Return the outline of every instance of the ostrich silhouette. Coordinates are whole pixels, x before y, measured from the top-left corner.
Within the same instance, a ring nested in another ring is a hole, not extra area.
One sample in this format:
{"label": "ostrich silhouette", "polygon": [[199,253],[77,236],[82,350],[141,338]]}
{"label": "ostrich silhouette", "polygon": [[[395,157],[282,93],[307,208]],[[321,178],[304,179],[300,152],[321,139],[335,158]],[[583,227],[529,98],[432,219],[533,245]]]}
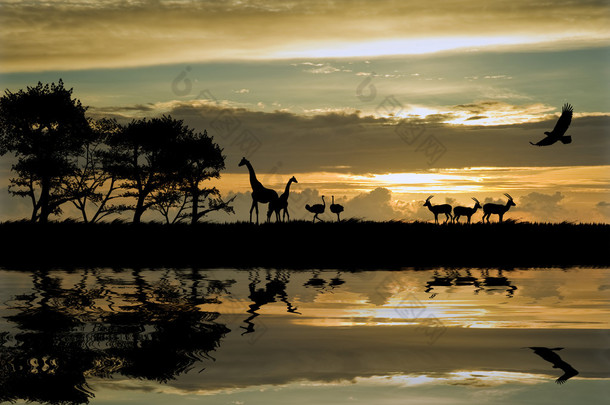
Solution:
{"label": "ostrich silhouette", "polygon": [[324,213],[326,205],[325,206],[324,196],[321,196],[323,203],[324,204],[316,204],[312,206],[306,204],[305,208],[309,211],[309,212],[314,213],[313,222],[315,223],[316,218],[320,221],[323,221],[317,216],[320,214]]}
{"label": "ostrich silhouette", "polygon": [[278,199],[278,195],[276,191],[264,187],[260,181],[256,177],[255,172],[250,162],[244,157],[243,157],[239,164],[240,167],[246,165],[248,169],[250,178],[250,183],[253,190],[251,194],[252,200],[252,205],[250,211],[250,217],[249,221],[252,222],[252,211],[256,208],[256,223],[259,224],[259,216],[258,203],[270,203],[270,204]]}
{"label": "ostrich silhouette", "polygon": [[334,200],[334,196],[332,196],[332,202],[329,208],[331,212],[337,215],[337,221],[340,222],[340,213],[344,211],[344,207],[343,206],[339,204],[335,204]]}
{"label": "ostrich silhouette", "polygon": [[273,211],[276,215],[276,222],[280,222],[280,211],[283,210],[282,221],[284,221],[286,216],[288,216],[288,220],[290,220],[290,216],[287,209],[288,205],[288,200],[290,189],[291,182],[298,183],[297,179],[293,175],[289,180],[286,185],[284,193],[280,195],[278,199],[269,203],[269,208],[267,214],[268,222]]}

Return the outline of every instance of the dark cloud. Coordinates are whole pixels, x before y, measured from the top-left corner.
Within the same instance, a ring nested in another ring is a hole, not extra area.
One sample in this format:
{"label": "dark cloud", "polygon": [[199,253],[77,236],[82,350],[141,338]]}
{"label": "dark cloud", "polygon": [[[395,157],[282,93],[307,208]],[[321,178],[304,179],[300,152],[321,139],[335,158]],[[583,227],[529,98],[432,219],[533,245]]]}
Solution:
{"label": "dark cloud", "polygon": [[610,138],[605,135],[605,130],[610,124],[610,116],[575,118],[571,126],[574,142],[569,145],[555,145],[545,148],[533,147],[528,142],[538,140],[548,128],[554,126],[554,121],[497,126],[455,126],[429,122],[423,124],[421,120],[406,121],[400,126],[386,118],[363,117],[356,113],[331,113],[306,116],[284,111],[266,112],[253,111],[243,108],[228,108],[215,105],[191,102],[175,104],[166,111],[200,131],[206,129],[224,149],[227,159],[227,172],[239,172],[237,164],[243,155],[249,156],[256,167],[263,167],[266,171],[281,161],[280,174],[319,171],[329,167],[342,167],[336,171],[361,174],[416,171],[444,167],[485,167],[603,165],[610,164]]}

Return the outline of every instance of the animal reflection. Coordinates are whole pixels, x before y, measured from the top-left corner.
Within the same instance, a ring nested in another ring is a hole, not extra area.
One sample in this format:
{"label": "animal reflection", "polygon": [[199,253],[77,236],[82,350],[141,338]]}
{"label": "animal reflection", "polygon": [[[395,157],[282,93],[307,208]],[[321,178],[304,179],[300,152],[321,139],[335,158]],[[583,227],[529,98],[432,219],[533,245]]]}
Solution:
{"label": "animal reflection", "polygon": [[518,289],[503,274],[503,270],[497,270],[497,275],[493,276],[489,274],[489,270],[482,270],[480,278],[473,276],[471,270],[466,270],[463,275],[459,270],[445,270],[443,275],[438,271],[435,271],[432,280],[427,282],[425,292],[427,293],[434,292],[430,298],[437,297],[439,287],[443,287],[450,290],[456,287],[472,286],[474,290],[474,294],[478,294],[481,290],[492,294],[496,292],[505,292],[507,297],[510,298],[514,296],[514,292]]}
{"label": "animal reflection", "polygon": [[558,384],[563,384],[569,379],[579,374],[579,372],[561,358],[561,357],[555,352],[564,349],[560,347],[558,348],[534,347],[527,347],[535,352],[534,353],[553,365],[553,368],[558,368],[562,370],[564,374],[559,377],[555,382]]}
{"label": "animal reflection", "polygon": [[320,270],[314,270],[311,278],[306,281],[303,285],[306,287],[311,287],[322,291],[330,288],[331,291],[345,283],[345,281],[341,277],[341,271],[337,272],[336,276],[328,281],[325,279],[320,277]]}
{"label": "animal reflection", "polygon": [[246,330],[241,335],[255,332],[255,325],[253,320],[260,315],[257,311],[263,306],[269,303],[276,302],[276,298],[286,304],[287,312],[291,313],[300,314],[295,306],[290,303],[286,289],[290,276],[290,272],[277,270],[272,278],[270,271],[265,278],[266,282],[264,288],[257,288],[261,281],[260,276],[258,271],[250,273],[249,280],[250,278],[249,289],[250,294],[249,298],[253,303],[249,305],[249,309],[247,312],[251,314],[244,322],[247,325],[239,327]]}

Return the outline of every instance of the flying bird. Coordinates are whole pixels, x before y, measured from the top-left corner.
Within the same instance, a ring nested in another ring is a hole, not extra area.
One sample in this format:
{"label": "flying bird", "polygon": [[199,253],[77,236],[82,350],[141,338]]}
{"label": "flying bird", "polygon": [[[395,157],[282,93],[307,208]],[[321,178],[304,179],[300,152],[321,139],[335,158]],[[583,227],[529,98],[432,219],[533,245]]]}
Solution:
{"label": "flying bird", "polygon": [[565,373],[559,377],[556,381],[557,384],[563,384],[569,379],[579,374],[580,373],[576,370],[569,364],[563,360],[562,361],[561,357],[555,352],[564,349],[562,348],[531,347],[528,347],[536,354],[553,365],[553,368],[559,368]]}
{"label": "flying bird", "polygon": [[552,132],[543,132],[547,137],[543,139],[536,143],[529,143],[536,146],[548,146],[560,141],[564,144],[568,144],[572,142],[571,136],[565,134],[571,122],[573,114],[573,108],[570,104],[566,103],[562,109],[562,113],[555,126]]}

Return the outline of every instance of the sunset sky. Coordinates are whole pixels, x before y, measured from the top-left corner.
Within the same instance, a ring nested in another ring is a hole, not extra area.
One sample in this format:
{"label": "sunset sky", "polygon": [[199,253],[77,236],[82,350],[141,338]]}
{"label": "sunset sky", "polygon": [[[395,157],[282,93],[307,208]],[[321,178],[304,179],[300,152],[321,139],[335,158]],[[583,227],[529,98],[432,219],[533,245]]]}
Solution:
{"label": "sunset sky", "polygon": [[[303,205],[321,203],[320,195],[332,196],[345,207],[345,218],[432,220],[432,214],[421,205],[428,195],[434,194],[433,203],[472,205],[471,196],[484,201],[506,201],[502,194],[509,192],[517,204],[505,217],[523,220],[595,222],[610,222],[610,7],[606,1],[388,1],[103,1],[0,1],[0,88],[14,90],[61,79],[88,108],[90,117],[114,117],[122,122],[169,113],[199,131],[206,130],[224,149],[227,168],[215,184],[226,197],[236,194],[236,216],[216,215],[211,219],[223,221],[247,220],[250,201],[247,171],[236,164],[247,155],[264,184],[280,192],[293,174],[299,183],[293,185],[289,208],[294,218],[311,218]],[[0,158],[0,220],[29,217],[29,202],[7,195],[11,158]],[[571,145],[531,146],[552,129],[565,102],[574,105],[574,118],[568,133],[574,138]],[[328,211],[322,218],[334,219]]]}

